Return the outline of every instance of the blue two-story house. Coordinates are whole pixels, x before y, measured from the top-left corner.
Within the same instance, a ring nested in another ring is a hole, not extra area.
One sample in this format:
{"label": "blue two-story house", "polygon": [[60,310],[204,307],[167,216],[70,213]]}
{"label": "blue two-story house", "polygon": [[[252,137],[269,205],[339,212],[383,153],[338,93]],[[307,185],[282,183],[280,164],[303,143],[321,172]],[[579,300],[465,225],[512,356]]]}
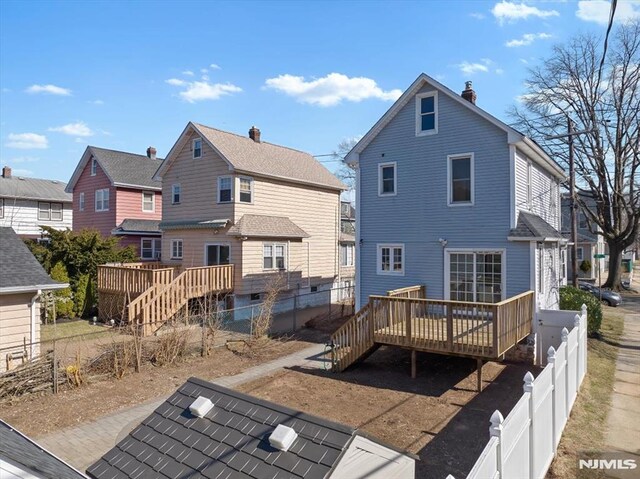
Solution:
{"label": "blue two-story house", "polygon": [[564,282],[563,252],[566,242],[560,232],[560,183],[565,177],[563,170],[532,140],[478,107],[470,81],[461,96],[425,74],[421,74],[344,159],[357,171],[356,270],[356,295],[358,308],[366,303],[369,296],[412,285],[425,285],[428,298],[475,302],[497,302],[529,290],[536,291],[536,309],[558,309],[558,287]]}

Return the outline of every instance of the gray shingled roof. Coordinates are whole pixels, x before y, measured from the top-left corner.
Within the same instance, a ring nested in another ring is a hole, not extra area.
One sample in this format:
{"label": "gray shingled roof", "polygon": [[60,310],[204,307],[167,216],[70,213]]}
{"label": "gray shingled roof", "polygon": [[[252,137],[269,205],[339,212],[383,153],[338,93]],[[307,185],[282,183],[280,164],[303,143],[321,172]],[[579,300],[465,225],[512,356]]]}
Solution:
{"label": "gray shingled roof", "polygon": [[29,178],[18,176],[14,176],[7,178],[0,176],[0,197],[7,198],[12,198],[31,199],[47,201],[56,201],[66,203],[72,203],[72,195],[65,192],[66,183],[56,180]]}
{"label": "gray shingled roof", "polygon": [[536,239],[563,240],[562,234],[539,216],[528,212],[520,211],[518,218],[517,224],[515,229],[510,230],[509,234],[509,238]]}
{"label": "gray shingled roof", "polygon": [[62,285],[52,280],[24,243],[18,236],[11,227],[0,227],[0,292],[21,291],[34,291],[38,289],[58,289]]}
{"label": "gray shingled roof", "polygon": [[89,146],[91,153],[97,160],[100,166],[117,187],[124,185],[161,190],[161,181],[154,180],[153,177],[163,160],[159,158],[155,159],[151,159],[144,155],[137,154]]}
{"label": "gray shingled roof", "polygon": [[310,154],[297,150],[265,142],[256,142],[247,137],[223,131],[199,124],[192,123],[202,136],[215,146],[232,165],[234,169],[244,172],[280,178],[344,190],[346,186]]}
{"label": "gray shingled roof", "polygon": [[125,218],[119,226],[112,231],[113,234],[128,234],[137,233],[156,234],[160,234],[161,232],[159,228],[160,220],[131,219]]}
{"label": "gray shingled roof", "polygon": [[206,219],[202,220],[188,220],[166,221],[161,221],[159,225],[160,230],[191,229],[224,228],[228,223],[230,219]]}
{"label": "gray shingled roof", "polygon": [[[235,478],[272,479],[302,477],[312,479],[328,477],[355,434],[354,429],[297,411],[192,377],[124,439],[87,470],[89,476],[96,479],[113,479],[122,477],[215,478]],[[299,436],[286,453],[270,446],[268,438],[279,423],[293,428]],[[189,406],[199,395],[209,399],[215,406],[202,418],[191,416]]]}
{"label": "gray shingled roof", "polygon": [[86,479],[87,477],[50,453],[0,419],[0,459],[19,465],[39,477],[51,479]]}
{"label": "gray shingled roof", "polygon": [[306,238],[310,236],[287,217],[282,217],[244,214],[239,221],[228,230],[227,235],[245,237],[259,237]]}

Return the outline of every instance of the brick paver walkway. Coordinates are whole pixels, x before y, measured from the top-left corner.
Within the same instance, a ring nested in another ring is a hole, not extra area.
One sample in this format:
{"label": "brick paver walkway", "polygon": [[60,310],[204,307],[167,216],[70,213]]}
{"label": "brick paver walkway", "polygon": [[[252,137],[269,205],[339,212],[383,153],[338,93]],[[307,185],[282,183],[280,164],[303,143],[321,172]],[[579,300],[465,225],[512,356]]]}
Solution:
{"label": "brick paver walkway", "polygon": [[[94,421],[79,426],[71,427],[37,439],[40,445],[78,469],[82,471],[95,462],[163,402],[167,397],[161,397],[135,407],[104,416]],[[270,374],[282,368],[297,366],[313,368],[323,367],[324,360],[322,356],[324,345],[318,344],[292,354],[249,369],[243,372],[233,376],[222,377],[212,380],[213,383],[226,387],[232,388],[242,383],[248,382]]]}

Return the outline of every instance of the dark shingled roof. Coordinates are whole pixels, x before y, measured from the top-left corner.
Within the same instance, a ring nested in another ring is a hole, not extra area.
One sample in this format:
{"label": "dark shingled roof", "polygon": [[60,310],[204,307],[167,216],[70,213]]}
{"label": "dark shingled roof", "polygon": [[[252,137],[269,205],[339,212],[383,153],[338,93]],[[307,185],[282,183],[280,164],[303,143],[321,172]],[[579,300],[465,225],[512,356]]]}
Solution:
{"label": "dark shingled roof", "polygon": [[533,239],[563,240],[562,234],[539,216],[528,212],[520,211],[518,218],[517,224],[515,229],[510,230],[509,237],[514,238]]}
{"label": "dark shingled roof", "polygon": [[52,479],[85,479],[87,477],[50,453],[0,419],[0,459],[19,465],[23,468],[40,477]]}
{"label": "dark shingled roof", "polygon": [[37,289],[56,289],[60,287],[60,283],[53,281],[27,247],[11,227],[0,227],[0,291],[7,289],[19,289],[25,291],[33,291]]}
{"label": "dark shingled roof", "polygon": [[125,218],[119,226],[112,231],[113,234],[141,233],[154,234],[162,234],[159,228],[160,220],[131,219]]}
{"label": "dark shingled roof", "polygon": [[228,219],[209,219],[201,220],[197,219],[195,220],[162,221],[159,225],[160,230],[194,229],[207,229],[209,228],[218,229],[226,227],[229,221]]}
{"label": "dark shingled roof", "polygon": [[286,238],[306,238],[310,236],[287,217],[244,214],[239,221],[228,230],[227,235],[245,237],[271,237],[275,238],[279,237]]}
{"label": "dark shingled roof", "polygon": [[[183,478],[189,477],[220,478],[291,478],[302,477],[312,479],[325,478],[336,465],[354,436],[354,429],[297,411],[192,377],[124,439],[87,470],[88,476],[98,479],[113,479],[123,477],[154,477]],[[284,452],[270,446],[268,438],[279,423],[293,428],[298,436],[288,451]],[[188,408],[199,395],[209,399],[215,406],[202,418],[192,416]]]}
{"label": "dark shingled roof", "polygon": [[72,203],[72,195],[65,192],[66,183],[56,180],[29,178],[18,176],[14,176],[7,178],[0,176],[0,197],[8,198],[31,199],[47,201],[56,201],[66,203]]}
{"label": "dark shingled roof", "polygon": [[151,159],[145,155],[136,154],[114,150],[100,148],[93,146],[89,146],[91,153],[97,160],[100,166],[115,185],[126,185],[161,190],[161,182],[153,179],[155,173],[163,160],[159,158],[155,159]]}

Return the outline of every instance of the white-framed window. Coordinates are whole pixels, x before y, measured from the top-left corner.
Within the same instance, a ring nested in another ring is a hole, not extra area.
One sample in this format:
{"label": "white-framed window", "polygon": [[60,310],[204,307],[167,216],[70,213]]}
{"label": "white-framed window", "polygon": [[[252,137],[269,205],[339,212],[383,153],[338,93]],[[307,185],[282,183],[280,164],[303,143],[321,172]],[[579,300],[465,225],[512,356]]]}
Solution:
{"label": "white-framed window", "polygon": [[576,252],[577,259],[578,261],[582,261],[584,258],[584,252],[583,247],[577,247]]}
{"label": "white-framed window", "polygon": [[505,250],[486,251],[476,250],[453,250],[446,250],[445,273],[445,289],[450,300],[457,301],[495,303],[501,301],[504,297],[505,283]]}
{"label": "white-framed window", "polygon": [[108,211],[109,209],[109,189],[101,189],[95,191],[95,212]]}
{"label": "white-framed window", "polygon": [[565,280],[567,277],[567,271],[566,252],[567,252],[566,248],[561,248],[560,251],[560,276],[561,280]]}
{"label": "white-framed window", "polygon": [[181,200],[181,185],[179,184],[174,184],[172,185],[171,196],[171,203],[174,204],[180,204]]}
{"label": "white-framed window", "polygon": [[398,275],[404,275],[405,254],[404,253],[404,244],[377,244],[377,274]]}
{"label": "white-framed window", "polygon": [[354,266],[354,255],[355,245],[351,244],[347,244],[345,245],[341,245],[341,266]]}
{"label": "white-framed window", "polygon": [[183,257],[183,240],[181,239],[174,239],[172,240],[171,241],[171,259],[182,259]]}
{"label": "white-framed window", "polygon": [[79,206],[79,211],[84,211],[85,207],[85,193],[80,191],[78,200]]}
{"label": "white-framed window", "polygon": [[200,138],[196,138],[192,140],[192,155],[193,159],[201,158],[202,156],[202,139]]}
{"label": "white-framed window", "polygon": [[230,176],[222,176],[218,178],[218,203],[227,203],[233,201],[233,178]]}
{"label": "white-framed window", "polygon": [[0,218],[4,218],[4,199],[2,198],[0,198]]}
{"label": "white-framed window", "polygon": [[154,212],[155,210],[155,196],[154,192],[147,192],[143,191],[142,194],[142,208],[143,212]]}
{"label": "white-framed window", "polygon": [[95,176],[97,173],[97,162],[96,158],[92,157],[91,162],[91,176]]}
{"label": "white-framed window", "polygon": [[545,266],[544,247],[538,246],[537,250],[538,252],[538,292],[543,294],[545,289],[545,274],[546,270]]}
{"label": "white-framed window", "polygon": [[433,91],[416,95],[416,135],[421,136],[435,134],[438,132],[438,91]]}
{"label": "white-framed window", "polygon": [[205,259],[207,266],[213,266],[230,264],[230,245],[221,243],[211,243],[205,245]]}
{"label": "white-framed window", "polygon": [[450,155],[447,157],[448,165],[448,206],[474,205],[474,154],[472,153],[457,155]]}
{"label": "white-framed window", "polygon": [[286,255],[286,245],[278,243],[263,243],[263,269],[267,270],[271,270],[275,269],[282,270],[286,268],[286,263],[285,259]]}
{"label": "white-framed window", "polygon": [[161,239],[157,238],[141,238],[141,253],[140,255],[141,259],[150,260],[159,259],[161,254]]}
{"label": "white-framed window", "polygon": [[393,196],[397,194],[397,166],[396,162],[388,162],[378,164],[378,196]]}
{"label": "white-framed window", "polygon": [[239,201],[245,203],[252,203],[253,199],[253,179],[246,177],[239,177]]}
{"label": "white-framed window", "polygon": [[48,221],[62,221],[63,217],[63,205],[60,203],[38,202],[38,219]]}

